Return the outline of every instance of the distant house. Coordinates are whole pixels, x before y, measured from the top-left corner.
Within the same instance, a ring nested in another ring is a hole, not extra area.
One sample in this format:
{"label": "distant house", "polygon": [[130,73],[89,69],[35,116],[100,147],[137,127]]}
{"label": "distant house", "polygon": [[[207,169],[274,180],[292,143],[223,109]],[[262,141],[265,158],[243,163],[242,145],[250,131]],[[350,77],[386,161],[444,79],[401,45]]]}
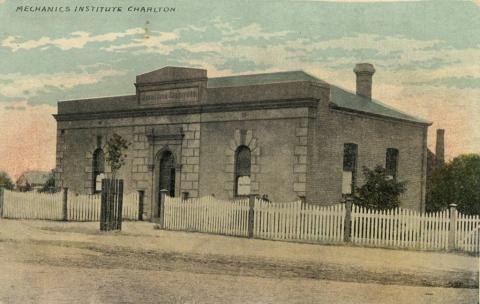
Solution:
{"label": "distant house", "polygon": [[29,191],[34,190],[41,189],[50,177],[51,173],[46,171],[26,171],[19,176],[16,182],[16,189],[20,191]]}

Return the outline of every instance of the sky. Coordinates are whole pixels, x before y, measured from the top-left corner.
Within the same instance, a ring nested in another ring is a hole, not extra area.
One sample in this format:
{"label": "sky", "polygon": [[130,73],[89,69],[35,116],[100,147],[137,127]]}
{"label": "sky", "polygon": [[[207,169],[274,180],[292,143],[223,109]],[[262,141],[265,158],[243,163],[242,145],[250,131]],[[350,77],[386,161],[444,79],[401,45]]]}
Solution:
{"label": "sky", "polygon": [[[208,70],[208,77],[293,70],[303,70],[327,82],[355,91],[354,64],[369,61],[377,68],[373,80],[373,98],[406,112],[433,122],[429,132],[429,147],[434,150],[436,128],[445,128],[446,157],[450,159],[462,153],[480,153],[480,1],[251,1],[65,1],[42,1],[0,0],[0,168],[15,179],[24,171],[34,169],[49,170],[55,167],[56,124],[52,114],[56,113],[58,100],[129,94],[134,94],[135,76],[167,65],[204,68]],[[32,12],[39,3],[56,7],[57,12]],[[90,11],[100,3],[105,7],[121,7],[121,11],[112,9],[108,12]],[[160,12],[141,12],[140,7],[154,7]],[[84,12],[75,12],[76,6],[83,6]]]}

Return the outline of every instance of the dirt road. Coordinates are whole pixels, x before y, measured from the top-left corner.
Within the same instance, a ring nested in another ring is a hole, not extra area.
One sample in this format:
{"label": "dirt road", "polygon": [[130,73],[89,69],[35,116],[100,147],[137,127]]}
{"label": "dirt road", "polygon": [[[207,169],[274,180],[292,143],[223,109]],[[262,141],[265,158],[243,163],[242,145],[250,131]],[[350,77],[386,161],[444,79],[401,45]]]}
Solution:
{"label": "dirt road", "polygon": [[342,246],[325,246],[243,239],[192,233],[183,233],[154,230],[150,223],[125,223],[122,233],[98,233],[97,223],[70,223],[0,220],[0,303],[246,303],[478,303],[478,260],[474,257],[454,254],[361,248]]}

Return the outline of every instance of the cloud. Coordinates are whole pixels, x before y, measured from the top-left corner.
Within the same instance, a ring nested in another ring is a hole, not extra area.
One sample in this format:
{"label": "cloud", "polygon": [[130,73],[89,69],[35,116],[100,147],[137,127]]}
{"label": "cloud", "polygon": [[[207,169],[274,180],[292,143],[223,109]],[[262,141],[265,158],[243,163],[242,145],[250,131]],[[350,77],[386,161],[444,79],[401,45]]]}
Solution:
{"label": "cloud", "polygon": [[438,78],[427,81],[422,81],[424,82],[419,81],[407,83],[413,85],[427,85],[447,87],[454,87],[462,89],[471,88],[480,88],[480,77],[465,76],[463,77],[452,77]]}
{"label": "cloud", "polygon": [[257,40],[262,39],[268,40],[272,38],[284,37],[290,33],[290,31],[280,31],[274,32],[270,31],[265,31],[262,26],[257,23],[251,23],[247,25],[236,28],[231,23],[227,22],[220,18],[216,18],[214,21],[214,26],[222,31],[222,42],[233,41],[237,41],[249,39],[253,39]]}
{"label": "cloud", "polygon": [[24,106],[5,106],[4,108],[5,110],[20,111],[25,111],[26,109],[26,107]]}
{"label": "cloud", "polygon": [[15,52],[21,49],[29,50],[31,49],[40,48],[43,50],[47,49],[51,47],[56,47],[62,50],[68,50],[76,48],[83,48],[87,43],[102,42],[111,42],[124,37],[138,35],[144,33],[144,30],[140,28],[134,28],[121,32],[113,32],[96,35],[92,35],[91,33],[80,31],[70,33],[67,37],[54,39],[48,37],[44,37],[34,40],[21,41],[21,36],[9,36],[1,42],[1,46],[8,48]]}
{"label": "cloud", "polygon": [[177,39],[178,34],[174,32],[151,32],[156,35],[150,35],[147,37],[138,38],[134,39],[130,42],[122,44],[115,45],[111,45],[106,47],[99,48],[104,51],[113,52],[120,52],[129,51],[133,49],[135,53],[156,53],[164,55],[167,55],[175,49],[174,46],[165,44],[165,42],[170,41]]}
{"label": "cloud", "polygon": [[94,72],[83,71],[78,73],[73,72],[67,73],[41,74],[0,74],[0,95],[8,97],[20,97],[27,98],[56,89],[67,90],[80,85],[84,85],[95,84],[109,77],[122,76],[127,72],[110,69],[105,69]]}

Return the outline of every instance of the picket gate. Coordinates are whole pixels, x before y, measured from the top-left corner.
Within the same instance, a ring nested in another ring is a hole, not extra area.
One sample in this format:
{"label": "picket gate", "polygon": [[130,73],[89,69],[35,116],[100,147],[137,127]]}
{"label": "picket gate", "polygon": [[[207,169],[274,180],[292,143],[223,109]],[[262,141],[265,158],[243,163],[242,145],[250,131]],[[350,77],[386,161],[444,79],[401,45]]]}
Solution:
{"label": "picket gate", "polygon": [[455,240],[455,247],[460,250],[468,252],[480,252],[480,217],[477,215],[466,215],[458,213],[456,221]]}

